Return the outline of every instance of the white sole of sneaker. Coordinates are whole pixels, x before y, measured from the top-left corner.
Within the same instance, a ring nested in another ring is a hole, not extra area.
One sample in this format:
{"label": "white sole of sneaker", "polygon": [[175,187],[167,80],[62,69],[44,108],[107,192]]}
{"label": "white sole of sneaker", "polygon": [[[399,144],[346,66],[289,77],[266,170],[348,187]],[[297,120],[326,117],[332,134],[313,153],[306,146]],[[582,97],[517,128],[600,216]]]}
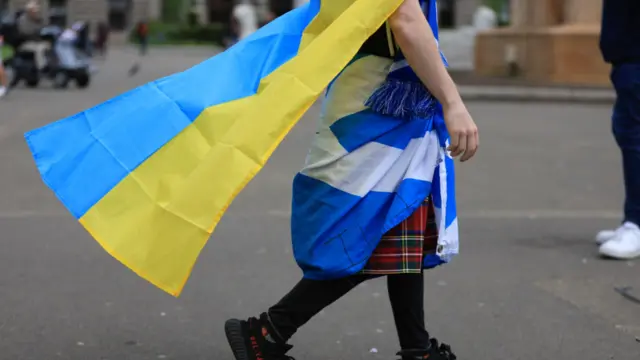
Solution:
{"label": "white sole of sneaker", "polygon": [[631,260],[640,257],[640,249],[639,251],[631,252],[632,253],[626,252],[626,253],[609,250],[599,250],[600,254],[605,257],[614,259],[625,260]]}
{"label": "white sole of sneaker", "polygon": [[612,239],[616,236],[616,232],[614,231],[602,231],[602,232],[595,236],[595,243],[599,245],[601,245],[607,242]]}

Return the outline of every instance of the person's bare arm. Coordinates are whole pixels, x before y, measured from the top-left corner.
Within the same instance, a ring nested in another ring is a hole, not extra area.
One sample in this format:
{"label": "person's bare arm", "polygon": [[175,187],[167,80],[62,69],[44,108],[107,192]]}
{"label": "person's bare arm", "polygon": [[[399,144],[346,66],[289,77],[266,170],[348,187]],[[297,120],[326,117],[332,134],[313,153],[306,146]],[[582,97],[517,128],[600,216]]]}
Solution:
{"label": "person's bare arm", "polygon": [[451,137],[450,151],[453,157],[463,154],[461,160],[466,161],[474,155],[478,146],[478,130],[466,108],[454,83],[447,71],[441,58],[435,37],[423,13],[418,0],[405,0],[399,8],[388,21],[395,39],[408,63],[422,82],[443,106],[446,125]]}

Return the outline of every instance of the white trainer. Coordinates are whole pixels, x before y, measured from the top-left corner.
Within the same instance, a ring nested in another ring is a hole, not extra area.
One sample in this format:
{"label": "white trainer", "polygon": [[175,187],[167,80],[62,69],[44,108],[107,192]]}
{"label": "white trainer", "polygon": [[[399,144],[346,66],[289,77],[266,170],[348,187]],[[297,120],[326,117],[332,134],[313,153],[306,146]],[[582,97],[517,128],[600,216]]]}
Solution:
{"label": "white trainer", "polygon": [[598,245],[601,245],[610,240],[614,238],[618,232],[619,232],[625,229],[624,225],[625,224],[621,225],[616,229],[611,229],[603,230],[597,233],[595,240]]}
{"label": "white trainer", "polygon": [[6,87],[0,86],[0,98],[4,97],[6,95],[7,91]]}
{"label": "white trainer", "polygon": [[620,228],[616,230],[614,236],[600,246],[599,251],[601,255],[611,258],[629,260],[640,256],[640,228],[635,224],[626,221]]}

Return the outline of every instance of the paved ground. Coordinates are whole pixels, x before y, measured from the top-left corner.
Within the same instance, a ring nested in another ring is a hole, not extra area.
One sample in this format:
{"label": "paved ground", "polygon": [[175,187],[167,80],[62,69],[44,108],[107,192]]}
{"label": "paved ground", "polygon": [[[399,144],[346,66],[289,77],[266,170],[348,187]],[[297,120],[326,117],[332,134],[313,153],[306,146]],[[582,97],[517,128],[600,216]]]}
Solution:
{"label": "paved ground", "polygon": [[[292,260],[288,234],[288,218],[291,176],[300,168],[313,128],[315,109],[293,130],[265,169],[233,205],[202,255],[183,296],[176,300],[149,285],[108,256],[67,213],[41,183],[20,134],[25,131],[79,111],[141,83],[186,68],[206,55],[205,49],[152,50],[154,56],[136,77],[128,78],[125,70],[136,58],[133,52],[115,51],[88,91],[16,90],[0,106],[0,360],[101,359],[232,359],[221,330],[226,317],[254,314],[276,301],[301,275]],[[634,286],[640,296],[640,263],[599,260],[592,238],[596,230],[617,224],[622,197],[619,157],[609,133],[609,106],[584,104],[472,102],[468,104],[481,129],[481,150],[474,162],[458,167],[462,253],[451,265],[429,272],[426,302],[429,330],[454,345],[460,359],[491,360],[577,359],[582,360],[638,360],[640,352],[640,307],[617,294],[613,287]],[[317,317],[293,339],[297,359],[392,359],[397,347],[383,280],[367,283]]]}

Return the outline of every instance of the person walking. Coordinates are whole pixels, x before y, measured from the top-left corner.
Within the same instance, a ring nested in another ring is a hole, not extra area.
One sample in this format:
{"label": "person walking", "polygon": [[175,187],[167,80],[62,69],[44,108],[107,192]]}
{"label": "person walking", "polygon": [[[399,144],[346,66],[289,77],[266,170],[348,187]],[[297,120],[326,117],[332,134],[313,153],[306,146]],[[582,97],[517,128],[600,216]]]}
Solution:
{"label": "person walking", "polygon": [[138,39],[140,54],[141,56],[145,56],[147,54],[148,46],[148,34],[149,30],[148,28],[148,24],[144,19],[137,24],[136,30],[136,34]]}
{"label": "person walking", "polygon": [[318,130],[303,170],[294,177],[291,224],[294,255],[305,276],[282,299],[260,315],[246,319],[230,319],[225,324],[225,331],[236,360],[288,360],[291,347],[287,342],[298,330],[322,310],[366,280],[387,276],[388,292],[401,350],[398,354],[403,360],[455,360],[456,356],[448,345],[442,344],[425,329],[423,270],[445,264],[457,251],[457,227],[452,157],[460,156],[462,161],[472,159],[478,147],[478,130],[445,67],[445,61],[438,47],[437,13],[435,0],[404,0],[397,11],[361,48],[360,52],[329,86],[325,97]]}
{"label": "person walking", "polygon": [[97,26],[96,37],[95,41],[96,49],[101,57],[106,57],[109,37],[109,28],[107,23],[100,21]]}
{"label": "person walking", "polygon": [[[148,35],[149,31],[148,24],[145,20],[140,20],[136,26],[136,36],[138,41],[139,47],[140,57],[144,57],[147,53],[148,47]],[[137,74],[141,68],[141,59],[137,60],[128,71],[129,76],[133,76]]]}
{"label": "person walking", "polygon": [[604,0],[603,6],[600,48],[605,61],[612,65],[611,80],[617,95],[612,117],[612,128],[614,137],[621,151],[625,194],[624,217],[621,225],[616,230],[604,230],[597,234],[596,241],[600,246],[599,251],[601,255],[616,259],[633,259],[640,256],[640,91],[640,0]]}
{"label": "person walking", "polygon": [[41,16],[39,4],[35,1],[29,1],[26,6],[26,10],[18,19],[17,24],[19,35],[24,41],[20,47],[20,50],[29,51],[33,52],[36,66],[39,70],[43,70],[47,64],[46,55],[46,51],[50,50],[50,45],[48,42],[40,40],[40,32],[44,24],[44,22]]}

